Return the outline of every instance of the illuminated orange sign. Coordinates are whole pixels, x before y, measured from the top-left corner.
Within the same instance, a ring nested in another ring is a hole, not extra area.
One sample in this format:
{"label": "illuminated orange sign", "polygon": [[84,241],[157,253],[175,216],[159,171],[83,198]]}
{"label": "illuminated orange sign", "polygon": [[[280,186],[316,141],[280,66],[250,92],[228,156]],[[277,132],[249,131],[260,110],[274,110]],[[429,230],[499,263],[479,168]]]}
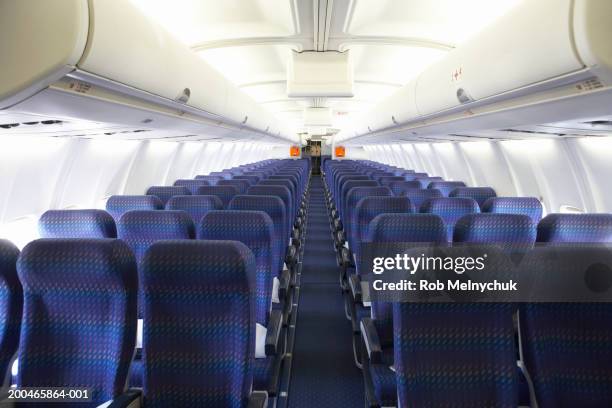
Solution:
{"label": "illuminated orange sign", "polygon": [[300,157],[300,150],[299,146],[291,146],[290,149],[290,156],[293,157]]}
{"label": "illuminated orange sign", "polygon": [[346,152],[344,146],[336,146],[335,149],[335,156],[338,157],[345,157]]}

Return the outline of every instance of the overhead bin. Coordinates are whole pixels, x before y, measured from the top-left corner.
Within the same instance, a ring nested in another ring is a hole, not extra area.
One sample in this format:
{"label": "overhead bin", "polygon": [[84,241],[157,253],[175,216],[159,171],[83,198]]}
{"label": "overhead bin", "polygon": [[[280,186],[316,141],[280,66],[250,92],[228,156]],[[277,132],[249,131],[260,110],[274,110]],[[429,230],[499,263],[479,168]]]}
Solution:
{"label": "overhead bin", "polygon": [[[174,116],[205,121],[210,125],[220,124],[294,142],[298,138],[286,130],[285,126],[192,51],[139,11],[132,2],[120,0],[47,0],[43,1],[25,0],[2,2],[0,6],[0,37],[12,40],[0,42],[0,51],[3,62],[0,71],[0,108],[17,110],[26,106],[30,113],[45,115],[44,103],[28,103],[29,98],[36,97],[50,104],[57,92],[64,92],[79,98],[99,98],[104,90],[104,103],[112,103],[115,94],[117,103],[124,105],[139,105],[138,109],[148,109],[158,114],[174,113]],[[92,112],[90,104],[85,104],[90,108],[75,113],[73,105],[69,111],[80,119],[89,119]],[[32,105],[43,111],[30,112]],[[63,86],[67,75],[71,86]],[[56,113],[63,111],[55,105],[52,110]],[[49,95],[39,95],[48,91]]]}
{"label": "overhead bin", "polygon": [[605,0],[539,0],[523,2],[468,41],[450,52],[361,118],[355,128],[345,133],[345,138],[354,137],[356,129],[358,135],[403,126],[437,117],[456,114],[473,108],[511,100],[515,98],[539,94],[573,84],[585,83],[575,91],[596,90],[612,85],[612,47],[609,40],[612,36],[612,2]]}

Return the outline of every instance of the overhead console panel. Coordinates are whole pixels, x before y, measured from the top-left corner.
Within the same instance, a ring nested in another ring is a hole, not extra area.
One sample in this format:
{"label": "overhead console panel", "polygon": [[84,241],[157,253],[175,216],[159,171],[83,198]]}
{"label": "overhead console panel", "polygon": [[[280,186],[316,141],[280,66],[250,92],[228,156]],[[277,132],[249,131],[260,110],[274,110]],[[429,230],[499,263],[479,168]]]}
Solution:
{"label": "overhead console panel", "polygon": [[[0,7],[0,37],[13,40],[0,42],[3,63],[0,69],[0,109],[8,109],[41,115],[51,114],[55,116],[65,114],[72,118],[100,120],[95,106],[108,111],[120,106],[125,114],[116,116],[116,121],[132,124],[159,115],[173,118],[172,125],[181,128],[181,118],[188,122],[184,127],[194,132],[194,123],[201,122],[205,131],[209,133],[217,126],[220,134],[227,134],[228,127],[235,129],[233,133],[258,134],[283,141],[294,142],[297,136],[193,52],[144,15],[130,1],[116,0],[22,0],[3,3]],[[154,127],[156,121],[150,119],[149,124]],[[77,99],[88,99],[79,105]]]}
{"label": "overhead console panel", "polygon": [[526,103],[534,105],[550,98],[570,97],[604,89],[612,85],[612,2],[605,0],[540,0],[523,2],[468,41],[452,51],[358,120],[353,129],[342,134],[341,138],[345,140],[370,133],[414,126],[422,126],[428,122],[458,120],[491,109],[509,109],[521,107]]}

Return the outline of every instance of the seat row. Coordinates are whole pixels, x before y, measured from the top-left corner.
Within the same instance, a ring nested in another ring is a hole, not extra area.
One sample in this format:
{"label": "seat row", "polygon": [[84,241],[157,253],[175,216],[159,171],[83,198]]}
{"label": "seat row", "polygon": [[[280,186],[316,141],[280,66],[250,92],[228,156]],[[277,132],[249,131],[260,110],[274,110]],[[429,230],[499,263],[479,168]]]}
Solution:
{"label": "seat row", "polygon": [[[198,240],[194,240],[196,227],[187,210],[153,210],[131,209],[120,215],[117,224],[107,212],[96,210],[51,211],[41,216],[40,229],[43,239],[32,242],[24,250],[17,263],[18,280],[15,271],[16,253],[12,252],[6,276],[16,289],[8,297],[16,306],[21,298],[25,306],[22,320],[19,306],[3,308],[14,320],[7,319],[4,329],[12,331],[12,344],[2,345],[2,352],[10,360],[18,343],[18,371],[14,382],[19,386],[91,386],[93,400],[99,402],[117,398],[126,390],[125,385],[143,387],[144,401],[150,406],[247,406],[251,389],[263,391],[266,398],[274,399],[278,391],[285,341],[284,325],[292,303],[287,282],[283,293],[279,280],[288,269],[283,267],[281,234],[289,234],[283,199],[272,195],[236,195],[227,210],[207,210],[198,223]],[[306,195],[304,178],[310,177],[306,161],[275,161],[256,167],[268,176],[285,172],[298,180],[300,198]],[[295,210],[295,224],[306,215],[303,207]],[[129,392],[121,397],[127,401],[138,399],[139,392]],[[129,197],[124,201],[141,205],[142,201]],[[6,372],[10,361],[4,361],[2,374]],[[261,403],[262,394],[254,394],[253,398]],[[250,169],[239,172],[249,176]],[[23,297],[20,292],[19,279],[23,287]]]}
{"label": "seat row", "polygon": [[[345,291],[347,315],[352,321],[354,357],[363,372],[368,406],[511,406],[526,405],[546,407],[571,406],[603,407],[612,404],[612,306],[606,304],[468,304],[363,303],[360,276],[358,259],[361,244],[373,242],[413,242],[445,245],[449,242],[484,244],[499,244],[507,250],[525,251],[535,243],[612,243],[612,214],[550,214],[541,220],[542,206],[535,198],[495,197],[493,189],[450,186],[451,193],[438,190],[442,183],[458,183],[428,180],[415,192],[412,186],[396,195],[382,182],[403,183],[395,177],[411,177],[416,173],[370,162],[327,161],[324,169],[332,234],[338,248],[342,287]],[[418,204],[413,203],[423,197],[429,197]],[[514,328],[518,319],[520,333]]]}

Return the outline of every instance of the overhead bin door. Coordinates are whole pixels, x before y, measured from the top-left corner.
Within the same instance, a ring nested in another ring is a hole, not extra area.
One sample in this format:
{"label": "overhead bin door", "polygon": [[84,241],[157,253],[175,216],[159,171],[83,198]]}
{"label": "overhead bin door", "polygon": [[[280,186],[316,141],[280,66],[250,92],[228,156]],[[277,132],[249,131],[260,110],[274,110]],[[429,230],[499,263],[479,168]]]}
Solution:
{"label": "overhead bin door", "polygon": [[557,78],[585,68],[574,51],[571,20],[573,0],[540,0],[524,2],[467,42],[451,52],[443,59],[428,69],[418,78],[416,88],[416,104],[420,114],[425,115],[452,108],[464,103],[497,95],[549,79]]}

